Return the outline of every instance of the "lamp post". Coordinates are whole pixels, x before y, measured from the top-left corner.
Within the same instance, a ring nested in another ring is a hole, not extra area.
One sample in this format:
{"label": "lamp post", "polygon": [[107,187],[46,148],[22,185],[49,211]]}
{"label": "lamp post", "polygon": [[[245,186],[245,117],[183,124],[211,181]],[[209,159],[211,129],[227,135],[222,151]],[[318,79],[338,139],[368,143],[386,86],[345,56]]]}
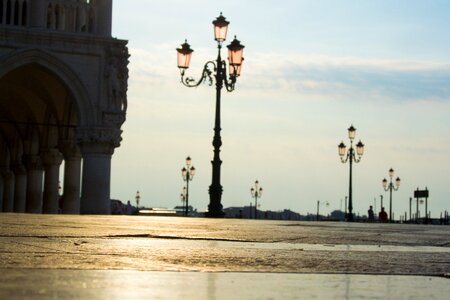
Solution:
{"label": "lamp post", "polygon": [[342,142],[338,146],[338,153],[341,159],[342,163],[346,163],[348,161],[350,166],[349,170],[349,191],[348,200],[349,198],[348,206],[348,210],[347,221],[352,222],[354,221],[352,212],[353,208],[352,195],[352,168],[353,162],[359,163],[364,152],[364,145],[360,140],[356,145],[356,153],[358,156],[358,158],[356,157],[354,148],[353,147],[353,141],[355,138],[356,133],[356,129],[352,125],[348,130],[348,135],[350,142],[350,148],[346,154],[346,145]]}
{"label": "lamp post", "polygon": [[389,216],[389,222],[392,222],[392,190],[397,191],[400,185],[401,180],[400,179],[398,176],[395,181],[395,187],[393,183],[394,171],[391,167],[389,171],[390,182],[388,183],[387,179],[385,177],[382,181],[383,187],[385,191],[390,191],[390,197]]}
{"label": "lamp post", "polygon": [[183,211],[183,215],[185,215],[185,204],[187,192],[186,186],[185,188],[184,186],[180,195],[180,199],[182,203]]}
{"label": "lamp post", "polygon": [[139,211],[139,206],[141,195],[140,197],[140,192],[138,191],[137,190],[135,198],[136,202],[136,206]]}
{"label": "lamp post", "polygon": [[183,179],[186,183],[185,200],[185,216],[188,216],[188,210],[189,190],[189,183],[193,178],[195,174],[196,169],[192,166],[191,165],[191,158],[188,156],[186,159],[186,166],[182,168],[181,173]]}
{"label": "lamp post", "polygon": [[221,165],[220,154],[220,149],[222,142],[220,133],[221,129],[220,109],[221,105],[221,91],[224,86],[228,92],[232,92],[235,88],[236,79],[240,75],[243,59],[242,55],[244,46],[235,37],[232,42],[228,45],[229,76],[227,79],[227,64],[221,57],[221,53],[222,43],[226,40],[226,36],[229,23],[222,14],[213,21],[215,41],[217,41],[218,55],[216,61],[208,61],[204,66],[200,79],[197,81],[191,77],[185,77],[185,72],[189,67],[190,62],[193,51],[187,41],[177,49],[178,55],[178,67],[181,73],[181,82],[188,87],[196,87],[207,80],[210,86],[213,84],[213,77],[215,78],[216,92],[215,121],[213,144],[214,150],[214,157],[212,161],[212,182],[209,188],[210,202],[208,206],[208,210],[207,217],[223,217],[224,215],[221,200],[223,188],[220,182]]}
{"label": "lamp post", "polygon": [[319,208],[321,204],[323,204],[327,206],[327,207],[329,206],[329,202],[327,201],[322,201],[322,202],[318,200],[317,203],[317,208],[316,221],[319,221]]}
{"label": "lamp post", "polygon": [[255,199],[255,206],[254,210],[255,214],[254,213],[255,217],[253,218],[257,219],[257,207],[258,207],[257,203],[257,199],[260,198],[261,198],[263,190],[261,186],[260,188],[259,182],[260,181],[256,180],[253,187],[250,189],[252,197]]}

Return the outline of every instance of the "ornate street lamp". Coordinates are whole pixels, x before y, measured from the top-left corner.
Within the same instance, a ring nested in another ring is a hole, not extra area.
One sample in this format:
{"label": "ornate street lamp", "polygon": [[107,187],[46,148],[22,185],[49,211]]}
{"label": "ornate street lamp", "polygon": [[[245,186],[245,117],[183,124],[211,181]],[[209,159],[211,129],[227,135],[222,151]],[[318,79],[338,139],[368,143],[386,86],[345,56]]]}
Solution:
{"label": "ornate street lamp", "polygon": [[346,163],[348,161],[350,166],[349,177],[349,181],[348,210],[347,221],[352,222],[354,221],[352,210],[353,210],[352,193],[352,168],[353,162],[358,163],[360,162],[361,158],[364,153],[364,145],[360,140],[356,145],[356,156],[355,154],[355,150],[353,147],[353,141],[356,135],[356,130],[352,125],[348,130],[348,135],[350,142],[350,147],[346,154],[346,145],[342,142],[338,146],[338,153],[341,159],[342,163]]}
{"label": "ornate street lamp", "polygon": [[213,144],[214,150],[214,157],[212,161],[212,182],[209,188],[210,201],[208,209],[207,217],[223,217],[224,215],[221,200],[223,188],[220,182],[221,163],[220,156],[220,149],[222,142],[220,134],[221,128],[220,116],[221,98],[221,91],[224,86],[228,92],[232,92],[235,88],[236,79],[240,75],[243,59],[242,55],[244,47],[235,37],[228,47],[229,74],[227,77],[227,64],[221,57],[221,52],[222,44],[225,40],[229,23],[222,14],[213,21],[214,37],[218,45],[218,55],[216,61],[208,61],[204,66],[200,79],[197,81],[191,77],[185,77],[185,72],[189,67],[190,62],[193,51],[187,41],[177,49],[178,55],[178,64],[181,74],[181,82],[188,87],[196,87],[206,81],[211,85],[213,84],[213,77],[215,78],[216,88],[215,122]]}
{"label": "ornate street lamp", "polygon": [[192,180],[195,174],[196,169],[192,166],[191,165],[191,158],[188,156],[186,159],[186,166],[182,168],[181,173],[183,179],[186,183],[185,200],[185,211],[184,215],[188,217],[188,210],[189,190],[189,181],[193,181]]}
{"label": "ornate street lamp", "polygon": [[139,206],[141,195],[140,197],[140,192],[138,191],[137,190],[136,195],[135,197],[137,210],[139,210]]}
{"label": "ornate street lamp", "polygon": [[324,205],[328,207],[329,206],[329,202],[327,201],[319,201],[318,199],[317,204],[317,210],[316,221],[319,221],[319,215],[320,217],[319,211],[320,205]]}
{"label": "ornate street lamp", "polygon": [[250,189],[252,197],[253,198],[255,199],[255,219],[257,219],[257,206],[258,208],[257,199],[260,198],[261,198],[263,190],[261,186],[260,188],[259,182],[260,181],[256,180],[253,187]]}
{"label": "ornate street lamp", "polygon": [[390,191],[390,198],[389,217],[389,222],[391,222],[392,218],[392,190],[397,191],[399,188],[401,181],[399,177],[396,178],[395,183],[395,187],[393,182],[394,172],[394,171],[391,167],[389,171],[390,182],[385,178],[382,180],[382,184],[385,191]]}

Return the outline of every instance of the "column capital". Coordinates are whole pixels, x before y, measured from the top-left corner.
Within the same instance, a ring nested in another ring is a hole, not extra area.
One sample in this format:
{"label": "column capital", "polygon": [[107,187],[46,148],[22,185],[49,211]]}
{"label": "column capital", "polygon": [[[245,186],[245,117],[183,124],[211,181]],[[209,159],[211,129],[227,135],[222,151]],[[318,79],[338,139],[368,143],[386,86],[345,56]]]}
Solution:
{"label": "column capital", "polygon": [[80,149],[75,140],[73,139],[68,139],[66,140],[60,140],[58,144],[58,147],[61,152],[66,160],[70,160],[77,159],[81,158],[81,154]]}
{"label": "column capital", "polygon": [[122,130],[113,128],[92,127],[94,128],[81,128],[77,129],[77,142],[80,146],[82,153],[90,153],[107,154],[112,155],[115,148],[120,146]]}
{"label": "column capital", "polygon": [[1,168],[0,171],[0,175],[3,177],[4,181],[8,181],[13,179],[14,178],[14,174],[10,169],[6,168]]}
{"label": "column capital", "polygon": [[33,154],[31,155],[24,155],[26,168],[29,170],[43,170],[43,165],[41,157],[38,155]]}
{"label": "column capital", "polygon": [[22,162],[16,161],[13,162],[12,161],[10,166],[13,171],[16,175],[25,175],[27,172],[25,167]]}
{"label": "column capital", "polygon": [[41,155],[42,161],[44,165],[59,165],[62,163],[63,157],[61,153],[56,149],[43,149],[45,150],[41,150]]}

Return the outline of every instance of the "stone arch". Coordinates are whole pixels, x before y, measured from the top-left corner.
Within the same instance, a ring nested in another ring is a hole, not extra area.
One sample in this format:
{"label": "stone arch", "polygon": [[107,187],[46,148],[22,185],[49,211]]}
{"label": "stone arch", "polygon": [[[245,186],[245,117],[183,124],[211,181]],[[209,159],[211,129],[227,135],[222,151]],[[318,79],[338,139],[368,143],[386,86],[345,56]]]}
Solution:
{"label": "stone arch", "polygon": [[88,126],[95,123],[95,118],[93,113],[94,109],[92,106],[87,90],[75,72],[63,62],[44,50],[38,49],[27,49],[14,52],[6,56],[0,57],[0,79],[12,71],[21,67],[32,64],[38,65],[49,71],[57,77],[62,82],[73,98],[77,113],[78,119],[78,126],[81,127]]}
{"label": "stone arch", "polygon": [[[70,140],[74,143],[76,132],[80,127],[92,125],[95,121],[94,105],[92,105],[86,87],[76,73],[65,63],[50,53],[43,50],[33,48],[16,51],[0,57],[0,87],[4,93],[0,94],[0,107],[6,107],[0,114],[4,120],[0,127],[8,138],[3,144],[7,146],[10,154],[6,156],[3,150],[3,156],[7,161],[0,168],[3,177],[9,176],[8,186],[3,188],[7,193],[3,200],[3,211],[12,211],[37,213],[42,212],[56,213],[58,209],[58,186],[59,168],[62,160],[63,144]],[[20,137],[20,145],[13,145],[13,137]],[[68,129],[63,125],[70,125]]]}

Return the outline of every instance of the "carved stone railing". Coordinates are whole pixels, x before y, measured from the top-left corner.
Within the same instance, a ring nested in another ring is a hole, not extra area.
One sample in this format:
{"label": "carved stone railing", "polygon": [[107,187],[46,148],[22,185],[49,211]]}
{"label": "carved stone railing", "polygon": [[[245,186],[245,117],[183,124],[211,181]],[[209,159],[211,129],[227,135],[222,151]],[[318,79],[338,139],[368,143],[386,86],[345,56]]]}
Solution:
{"label": "carved stone railing", "polygon": [[54,31],[59,31],[75,33],[82,33],[109,36],[111,29],[112,7],[112,0],[106,0],[99,1],[93,0],[0,0],[0,26],[5,27],[18,27],[46,29]]}
{"label": "carved stone railing", "polygon": [[30,0],[0,0],[0,25],[20,26],[24,27],[28,25],[28,18],[30,10]]}
{"label": "carved stone railing", "polygon": [[94,14],[94,10],[92,5],[92,1],[84,0],[49,0],[47,4],[47,29],[66,31],[69,32],[84,32],[91,33],[93,32],[95,15]]}

